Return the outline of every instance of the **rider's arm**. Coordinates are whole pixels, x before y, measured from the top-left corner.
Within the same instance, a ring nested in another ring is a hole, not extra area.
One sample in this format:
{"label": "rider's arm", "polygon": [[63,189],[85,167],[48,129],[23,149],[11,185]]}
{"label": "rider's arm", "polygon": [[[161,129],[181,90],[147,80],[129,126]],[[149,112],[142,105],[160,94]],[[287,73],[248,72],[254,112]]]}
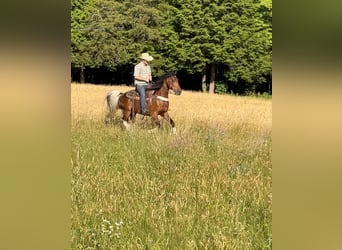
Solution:
{"label": "rider's arm", "polygon": [[136,76],[135,75],[135,79],[141,81],[149,82],[149,81],[151,77]]}

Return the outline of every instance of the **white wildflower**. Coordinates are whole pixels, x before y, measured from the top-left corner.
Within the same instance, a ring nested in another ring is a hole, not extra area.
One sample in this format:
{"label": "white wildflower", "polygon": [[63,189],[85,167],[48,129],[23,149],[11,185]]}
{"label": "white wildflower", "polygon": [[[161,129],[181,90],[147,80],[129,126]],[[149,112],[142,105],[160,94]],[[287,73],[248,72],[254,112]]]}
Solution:
{"label": "white wildflower", "polygon": [[103,222],[101,224],[101,234],[103,235],[105,234],[111,236],[111,235],[113,231],[113,225],[112,227],[111,222],[105,219],[103,219]]}

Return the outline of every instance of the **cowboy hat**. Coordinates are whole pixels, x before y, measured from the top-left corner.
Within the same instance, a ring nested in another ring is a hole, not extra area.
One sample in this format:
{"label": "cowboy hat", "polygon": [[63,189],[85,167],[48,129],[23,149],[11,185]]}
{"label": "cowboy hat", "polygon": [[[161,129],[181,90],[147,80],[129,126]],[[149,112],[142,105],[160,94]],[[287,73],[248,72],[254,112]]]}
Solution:
{"label": "cowboy hat", "polygon": [[147,61],[152,61],[153,59],[154,58],[147,53],[142,53],[140,57],[138,58],[143,59]]}

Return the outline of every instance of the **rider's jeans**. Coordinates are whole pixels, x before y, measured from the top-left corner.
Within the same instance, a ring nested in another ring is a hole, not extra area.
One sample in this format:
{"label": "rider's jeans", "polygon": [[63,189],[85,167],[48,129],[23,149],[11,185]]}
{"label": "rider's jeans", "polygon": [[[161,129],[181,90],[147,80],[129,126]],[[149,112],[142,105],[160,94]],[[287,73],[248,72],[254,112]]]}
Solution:
{"label": "rider's jeans", "polygon": [[142,113],[144,113],[146,111],[145,106],[145,101],[146,91],[147,85],[137,84],[136,86],[138,93],[139,91],[140,97],[140,102]]}

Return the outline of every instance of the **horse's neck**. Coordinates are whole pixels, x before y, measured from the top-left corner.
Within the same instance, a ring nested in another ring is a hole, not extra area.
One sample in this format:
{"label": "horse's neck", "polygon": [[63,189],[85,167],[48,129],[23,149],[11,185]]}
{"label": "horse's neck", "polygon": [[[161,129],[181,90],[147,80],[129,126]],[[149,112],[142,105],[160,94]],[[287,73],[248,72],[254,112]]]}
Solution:
{"label": "horse's neck", "polygon": [[167,98],[168,98],[169,89],[168,89],[166,84],[162,84],[164,85],[154,93],[154,95],[161,96]]}

